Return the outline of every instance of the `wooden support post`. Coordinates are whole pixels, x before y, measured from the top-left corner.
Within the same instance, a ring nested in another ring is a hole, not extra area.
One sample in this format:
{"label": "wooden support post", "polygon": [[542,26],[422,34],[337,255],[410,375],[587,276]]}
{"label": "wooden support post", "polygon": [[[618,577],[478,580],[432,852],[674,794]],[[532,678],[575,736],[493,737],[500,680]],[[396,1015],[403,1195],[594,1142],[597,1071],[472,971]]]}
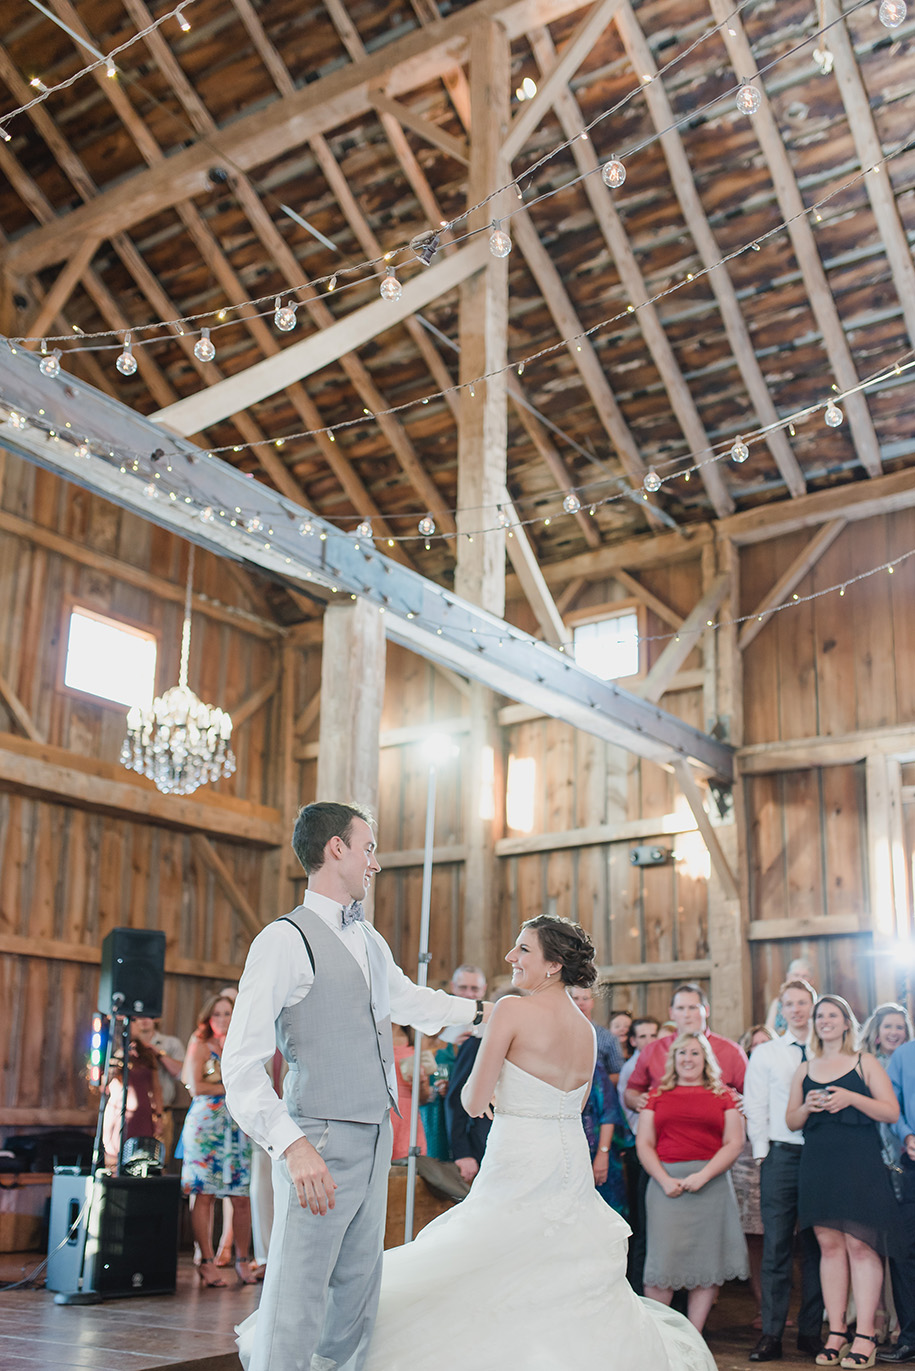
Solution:
{"label": "wooden support post", "polygon": [[379,733],[385,681],[385,643],[384,620],[375,606],[361,598],[349,604],[328,606],[324,621],[317,787],[317,799],[359,803],[374,809],[378,798]]}
{"label": "wooden support post", "polygon": [[898,759],[877,752],[867,756],[865,767],[867,852],[870,895],[870,923],[874,947],[874,988],[875,1002],[898,1000],[896,942],[908,934],[908,922],[900,765]]}
{"label": "wooden support post", "polygon": [[[459,595],[502,616],[505,602],[505,535],[495,527],[495,509],[505,496],[507,448],[507,399],[505,375],[492,376],[506,365],[507,352],[508,273],[506,260],[491,257],[484,270],[463,283],[460,300],[460,375],[463,383],[485,373],[493,377],[470,395],[468,388],[461,392],[459,418],[458,509],[473,512],[459,516],[455,589]],[[481,963],[489,973],[497,965],[496,930],[498,926],[498,868],[493,849],[496,821],[479,817],[487,747],[498,756],[495,700],[492,691],[474,682],[469,693],[470,733],[465,750],[464,838],[467,851],[464,885],[464,922],[462,956]],[[509,124],[509,44],[504,30],[494,22],[480,22],[471,39],[470,82],[472,115],[468,198],[471,204],[480,202],[507,179],[500,148]],[[479,211],[470,219],[470,228],[483,228],[499,205]],[[496,815],[502,811],[497,797]],[[480,527],[494,530],[479,534]]]}
{"label": "wooden support post", "polygon": [[0,697],[6,705],[15,720],[24,733],[35,742],[44,743],[46,739],[32,718],[25,706],[4,676],[0,673]]}

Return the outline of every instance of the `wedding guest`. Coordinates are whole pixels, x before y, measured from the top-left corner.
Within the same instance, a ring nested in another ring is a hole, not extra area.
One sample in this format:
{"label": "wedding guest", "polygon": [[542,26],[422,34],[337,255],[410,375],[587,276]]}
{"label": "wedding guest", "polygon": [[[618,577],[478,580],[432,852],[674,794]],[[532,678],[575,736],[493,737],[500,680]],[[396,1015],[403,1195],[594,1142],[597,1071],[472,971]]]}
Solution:
{"label": "wedding guest", "polygon": [[724,1085],[719,1068],[704,1033],[683,1031],[669,1047],[666,1070],[642,1109],[637,1136],[639,1159],[651,1178],[646,1196],[647,1250],[644,1273],[645,1297],[670,1305],[675,1289],[687,1289],[687,1318],[701,1332],[723,1281],[748,1278],[748,1257],[729,1169],[744,1144],[744,1127],[736,1095]]}
{"label": "wedding guest", "polygon": [[[445,1108],[445,1099],[451,1074],[454,1069],[460,1047],[471,1037],[467,1025],[454,1025],[440,1030],[432,1049],[436,1065],[429,1080],[433,1092],[428,1102],[421,1110],[429,1155],[448,1162],[453,1157]],[[485,973],[475,964],[463,963],[454,970],[449,987],[450,993],[456,997],[475,1001],[485,999],[487,984]]]}
{"label": "wedding guest", "polygon": [[[595,1024],[594,1028],[597,1041],[597,1057],[611,1081],[616,1086],[623,1063],[623,1055],[618,1036],[603,1025]],[[581,1011],[593,1023],[593,1016],[595,1001],[591,987],[574,986],[570,990],[571,997]]]}
{"label": "wedding guest", "polygon": [[[406,1158],[409,1154],[410,1123],[412,1102],[412,1088],[415,1053],[415,1035],[412,1027],[393,1024],[392,1029],[395,1065],[397,1070],[398,1102],[399,1116],[392,1108],[391,1115],[393,1134],[392,1160]],[[421,1057],[423,1072],[420,1084],[420,1104],[426,1104],[432,1099],[432,1091],[428,1078],[434,1068],[434,1060],[431,1053],[424,1051]],[[427,1154],[426,1140],[421,1116],[417,1121],[417,1145],[422,1156]]]}
{"label": "wedding guest", "polygon": [[188,1051],[188,1069],[192,1097],[183,1132],[182,1188],[185,1195],[193,1196],[192,1229],[203,1258],[197,1272],[203,1286],[225,1287],[216,1265],[212,1237],[213,1213],[216,1197],[232,1197],[237,1276],[243,1284],[256,1281],[248,1259],[250,1240],[250,1210],[249,1203],[251,1143],[231,1117],[226,1106],[221,1067],[222,1051],[232,1015],[232,1001],[218,993],[210,998],[201,1009]]}
{"label": "wedding guest", "polygon": [[643,1049],[656,1040],[659,1034],[660,1024],[656,1019],[648,1017],[634,1019],[631,1024],[628,1039],[630,1047],[630,1054],[623,1065],[617,1087],[622,1108],[634,1135],[638,1124],[638,1112],[629,1108],[625,1101],[625,1093],[640,1053]]}
{"label": "wedding guest", "polygon": [[626,1219],[629,1208],[622,1152],[614,1149],[615,1133],[625,1127],[616,1090],[600,1062],[596,1061],[590,1090],[582,1115],[582,1121],[590,1152],[595,1186],[602,1199]]}
{"label": "wedding guest", "polygon": [[[798,1065],[790,1089],[786,1120],[789,1128],[804,1133],[799,1180],[798,1224],[801,1229],[813,1227],[820,1247],[820,1273],[828,1326],[826,1345],[816,1359],[818,1364],[864,1369],[874,1365],[877,1341],[875,1321],[883,1280],[883,1255],[898,1251],[898,1208],[881,1155],[877,1121],[894,1122],[899,1118],[899,1106],[888,1076],[872,1054],[856,1051],[858,1025],[848,1003],[839,995],[822,995],[815,1005],[808,1061]],[[849,1345],[846,1322],[850,1273],[858,1320],[853,1341]]]}
{"label": "wedding guest", "polygon": [[[643,1286],[642,1275],[644,1269],[646,1232],[645,1201],[648,1177],[638,1158],[637,1150],[634,1145],[625,1154],[624,1162],[626,1167],[629,1202],[629,1220],[633,1231],[628,1254],[627,1277],[635,1292],[641,1295]],[[623,1066],[618,1084],[619,1100],[634,1140],[640,1115],[625,1104],[625,1094],[629,1079],[642,1051],[657,1039],[660,1027],[657,1019],[647,1017],[632,1020],[629,1037],[632,1053]]]}
{"label": "wedding guest", "polygon": [[792,1286],[796,1240],[801,1256],[801,1300],[798,1318],[798,1349],[816,1356],[822,1349],[823,1300],[820,1285],[820,1250],[811,1229],[802,1230],[796,1239],[799,1178],[805,1136],[791,1130],[785,1119],[791,1085],[799,1065],[807,1059],[815,992],[808,982],[795,976],[781,986],[778,997],[788,1026],[782,1036],[760,1045],[751,1055],[744,1086],[744,1105],[752,1154],[760,1170],[760,1209],[763,1227],[761,1335],[749,1358],[754,1362],[780,1360]]}
{"label": "wedding guest", "polygon": [[[163,1114],[162,1097],[158,1068],[158,1058],[148,1039],[152,1033],[152,1020],[131,1020],[128,1065],[127,1099],[124,1126],[124,1140],[137,1137],[162,1139]],[[117,1165],[120,1148],[121,1116],[123,1097],[123,1056],[119,1047],[112,1057],[107,1099],[103,1116],[103,1142],[106,1166],[113,1169]]]}
{"label": "wedding guest", "polygon": [[[688,1032],[705,1036],[717,1062],[724,1084],[738,1092],[742,1093],[747,1062],[746,1054],[736,1043],[708,1030],[709,1002],[701,988],[694,983],[683,983],[674,988],[670,1005],[671,1020],[680,1034]],[[669,1051],[675,1036],[674,1031],[663,1035],[640,1052],[638,1061],[630,1077],[624,1102],[637,1113],[645,1106],[650,1088],[654,1088],[665,1074]]]}
{"label": "wedding guest", "polygon": [[628,1010],[612,1010],[609,1021],[609,1030],[618,1040],[623,1060],[627,1060],[631,1054],[631,1050],[629,1042],[629,1033],[632,1025],[633,1017]]}
{"label": "wedding guest", "polygon": [[915,1361],[915,1041],[910,1038],[893,1051],[887,1069],[888,1075],[900,1107],[900,1116],[893,1127],[897,1141],[897,1163],[899,1167],[899,1190],[897,1196],[902,1237],[898,1253],[890,1254],[890,1267],[894,1299],[899,1326],[898,1340],[893,1348],[878,1353],[879,1361],[900,1364]]}
{"label": "wedding guest", "polygon": [[[805,956],[791,960],[787,969],[785,980],[798,979],[805,981],[809,984],[815,984],[816,977],[810,961]],[[787,1020],[782,1010],[779,995],[776,995],[770,1003],[766,1018],[766,1026],[778,1035],[783,1035],[787,1026]]]}
{"label": "wedding guest", "polygon": [[[757,1316],[754,1321],[754,1328],[762,1328],[761,1305],[762,1300],[761,1269],[764,1230],[760,1210],[760,1180],[758,1163],[753,1159],[751,1140],[747,1139],[731,1170],[743,1230],[747,1243],[750,1267],[750,1285],[757,1305]],[[774,1039],[774,1033],[763,1024],[754,1024],[742,1035],[739,1041],[751,1062],[754,1048]]]}

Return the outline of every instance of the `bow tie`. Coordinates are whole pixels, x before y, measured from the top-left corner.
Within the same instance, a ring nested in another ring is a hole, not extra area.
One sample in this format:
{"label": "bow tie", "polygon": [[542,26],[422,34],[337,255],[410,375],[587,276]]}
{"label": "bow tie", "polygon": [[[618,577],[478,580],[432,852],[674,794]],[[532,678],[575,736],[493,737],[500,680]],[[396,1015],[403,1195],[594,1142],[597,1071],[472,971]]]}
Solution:
{"label": "bow tie", "polygon": [[342,926],[345,927],[352,922],[364,921],[365,917],[363,902],[354,899],[349,905],[343,907],[342,912]]}

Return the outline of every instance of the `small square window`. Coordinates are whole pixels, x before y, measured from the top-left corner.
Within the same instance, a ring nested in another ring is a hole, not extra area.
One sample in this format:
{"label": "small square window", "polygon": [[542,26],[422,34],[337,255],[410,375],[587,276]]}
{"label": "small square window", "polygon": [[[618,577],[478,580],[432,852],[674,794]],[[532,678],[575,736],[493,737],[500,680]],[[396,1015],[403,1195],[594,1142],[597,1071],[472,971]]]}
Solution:
{"label": "small square window", "polygon": [[109,619],[85,608],[73,608],[70,618],[64,679],[67,687],[122,705],[149,708],[154,697],[157,650],[156,636],[125,623]]}
{"label": "small square window", "polygon": [[599,620],[575,626],[573,633],[574,653],[576,664],[602,680],[610,680],[637,675],[639,671],[639,647],[638,614],[634,608]]}

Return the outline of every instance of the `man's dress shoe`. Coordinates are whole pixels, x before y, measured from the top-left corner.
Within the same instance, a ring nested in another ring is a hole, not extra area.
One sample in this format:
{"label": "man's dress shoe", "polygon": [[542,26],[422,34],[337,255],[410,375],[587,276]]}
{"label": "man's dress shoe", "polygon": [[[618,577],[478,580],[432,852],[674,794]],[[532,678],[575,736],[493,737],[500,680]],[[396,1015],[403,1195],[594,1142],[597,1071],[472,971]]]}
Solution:
{"label": "man's dress shoe", "polygon": [[756,1345],[749,1355],[749,1361],[754,1362],[762,1362],[778,1360],[782,1360],[782,1344],[781,1339],[764,1333],[759,1339]]}
{"label": "man's dress shoe", "polygon": [[893,1348],[877,1352],[877,1360],[884,1363],[899,1364],[910,1362],[915,1362],[915,1344],[898,1343]]}

